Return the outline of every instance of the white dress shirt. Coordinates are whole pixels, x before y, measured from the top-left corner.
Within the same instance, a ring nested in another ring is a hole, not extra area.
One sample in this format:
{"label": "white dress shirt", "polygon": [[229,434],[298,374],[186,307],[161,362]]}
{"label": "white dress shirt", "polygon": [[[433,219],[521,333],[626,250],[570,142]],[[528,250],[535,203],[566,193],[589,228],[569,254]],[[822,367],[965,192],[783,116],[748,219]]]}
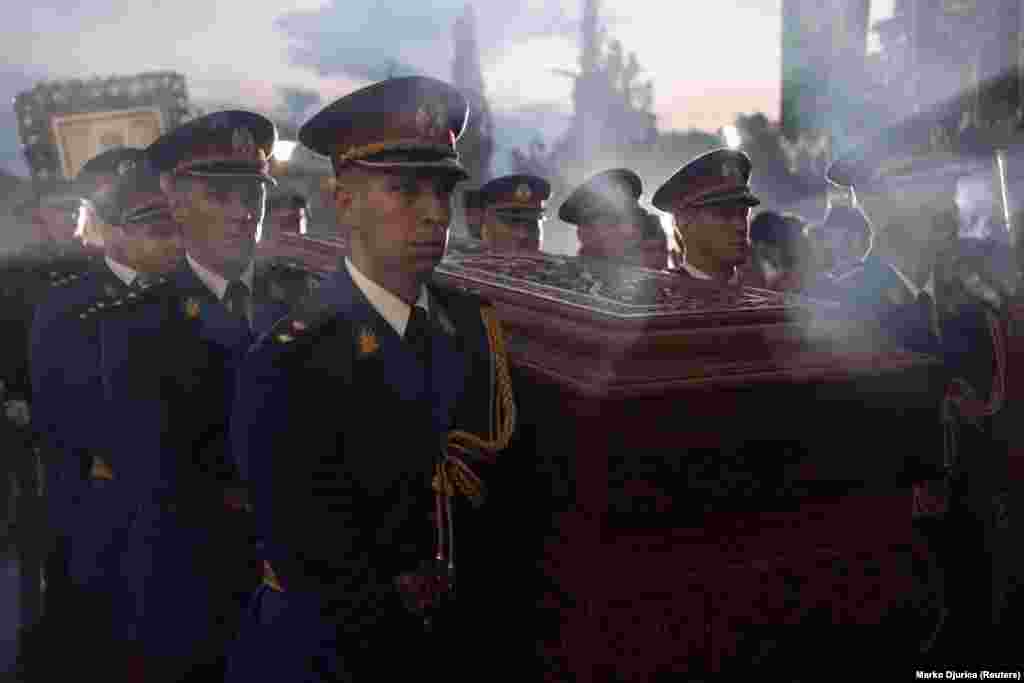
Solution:
{"label": "white dress shirt", "polygon": [[138,277],[137,271],[114,260],[107,254],[105,261],[110,270],[127,286],[131,287]]}
{"label": "white dress shirt", "polygon": [[[395,331],[402,338],[412,312],[410,306],[399,298],[367,277],[346,256],[345,265],[354,283],[366,297],[375,310],[382,316]],[[429,299],[426,287],[421,285],[421,290],[416,305],[422,308],[429,314]]]}

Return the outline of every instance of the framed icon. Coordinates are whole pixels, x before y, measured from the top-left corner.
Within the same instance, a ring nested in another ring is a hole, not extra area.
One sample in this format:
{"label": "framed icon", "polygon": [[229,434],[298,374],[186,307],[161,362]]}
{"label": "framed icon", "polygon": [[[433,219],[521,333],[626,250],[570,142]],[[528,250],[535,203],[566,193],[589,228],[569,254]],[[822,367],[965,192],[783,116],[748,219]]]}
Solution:
{"label": "framed icon", "polygon": [[51,123],[59,157],[60,169],[64,178],[73,179],[85,163],[94,157],[112,148],[124,146],[140,148],[146,147],[157,139],[165,129],[162,112],[156,106],[133,109],[59,116],[52,116]]}

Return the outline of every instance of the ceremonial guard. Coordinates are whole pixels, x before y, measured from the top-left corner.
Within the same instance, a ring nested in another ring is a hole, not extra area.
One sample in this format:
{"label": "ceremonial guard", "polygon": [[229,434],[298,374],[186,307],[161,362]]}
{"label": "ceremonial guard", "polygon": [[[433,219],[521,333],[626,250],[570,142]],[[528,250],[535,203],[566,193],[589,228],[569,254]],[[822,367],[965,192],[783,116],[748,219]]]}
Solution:
{"label": "ceremonial guard", "polygon": [[115,658],[126,666],[129,679],[178,681],[223,676],[223,654],[240,615],[239,597],[259,579],[249,573],[254,551],[237,473],[228,453],[227,424],[238,362],[260,330],[285,313],[285,307],[254,299],[253,257],[265,206],[265,186],[274,182],[268,174],[268,161],[277,133],[271,121],[245,111],[224,111],[201,117],[165,135],[146,150],[147,166],[119,198],[124,229],[137,225],[166,226],[170,217],[184,253],[165,273],[132,275],[130,263],[109,269],[129,291],[104,285],[97,297],[57,307],[36,322],[37,392],[47,394],[50,438],[74,449],[91,469],[91,479],[103,479],[104,510],[109,528],[93,554],[100,578],[118,585],[111,607],[112,634],[118,645]]}
{"label": "ceremonial guard", "polygon": [[936,666],[1000,661],[996,626],[1004,616],[1005,588],[998,578],[1006,563],[1006,444],[993,436],[993,417],[1000,409],[1005,389],[1005,343],[997,322],[1007,294],[968,261],[958,236],[958,214],[954,198],[959,175],[947,161],[919,160],[907,168],[882,172],[871,162],[860,159],[849,162],[871,192],[884,219],[879,223],[872,250],[860,265],[838,279],[841,301],[850,315],[875,320],[894,341],[912,350],[934,355],[942,360],[942,374],[946,389],[936,439],[924,439],[913,472],[913,510],[916,527],[927,537],[941,568],[942,600],[928,604],[926,629],[914,633],[922,652],[919,662]]}
{"label": "ceremonial guard", "polygon": [[549,183],[542,178],[530,175],[511,175],[493,179],[480,188],[484,212],[481,237],[492,252],[540,252],[542,235],[542,223],[545,217],[544,204],[550,196],[551,191]]}
{"label": "ceremonial guard", "polygon": [[577,226],[577,235],[581,245],[578,254],[579,258],[634,264],[640,264],[640,245],[646,232],[638,202],[642,192],[642,179],[629,169],[612,169],[594,175],[574,190],[559,208],[559,218],[563,221]]}
{"label": "ceremonial guard", "polygon": [[[180,232],[172,220],[156,174],[148,170],[141,158],[121,165],[119,178],[100,204],[104,213],[95,217],[104,223],[105,259],[81,277],[69,277],[54,283],[50,296],[37,313],[33,328],[33,384],[37,398],[36,426],[47,447],[47,492],[51,529],[57,540],[47,566],[47,634],[51,648],[67,642],[82,648],[77,654],[105,653],[86,660],[97,665],[96,675],[108,676],[115,672],[124,646],[115,640],[115,603],[126,592],[119,573],[116,539],[131,519],[132,496],[126,496],[121,483],[114,483],[108,455],[97,442],[93,430],[117,417],[105,413],[102,366],[96,362],[96,340],[86,338],[81,321],[71,320],[76,313],[90,319],[88,308],[99,302],[110,301],[112,309],[123,308],[141,295],[143,278],[172,268],[180,255]],[[61,659],[50,659],[50,664],[62,665]]]}
{"label": "ceremonial guard", "polygon": [[750,190],[749,183],[753,164],[743,152],[719,148],[700,156],[683,166],[659,187],[651,200],[655,207],[674,216],[676,240],[684,250],[684,257],[676,266],[676,272],[691,278],[733,284],[740,284],[739,268],[747,261],[749,250],[748,233],[751,207],[760,203]]}
{"label": "ceremonial guard", "polygon": [[478,547],[472,514],[452,496],[479,497],[479,462],[503,448],[511,436],[514,410],[500,326],[493,308],[475,297],[433,285],[430,275],[441,260],[449,227],[453,187],[466,176],[454,147],[467,119],[467,102],[455,88],[428,77],[390,79],[357,91],[329,105],[302,127],[299,140],[313,151],[331,158],[337,181],[334,198],[339,223],[351,229],[351,253],[313,295],[272,329],[249,355],[241,373],[232,426],[232,446],[247,479],[260,532],[265,541],[266,585],[255,595],[230,665],[229,680],[351,681],[479,678],[481,653],[493,634],[480,620],[495,618],[480,587],[489,577]]}

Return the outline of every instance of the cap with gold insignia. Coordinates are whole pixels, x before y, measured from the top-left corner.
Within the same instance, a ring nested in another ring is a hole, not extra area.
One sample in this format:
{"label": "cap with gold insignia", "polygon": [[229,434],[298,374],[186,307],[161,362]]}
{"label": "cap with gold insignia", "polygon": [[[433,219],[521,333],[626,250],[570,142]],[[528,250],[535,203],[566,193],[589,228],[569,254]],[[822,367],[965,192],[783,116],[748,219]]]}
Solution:
{"label": "cap with gold insignia", "polygon": [[119,178],[104,212],[104,218],[114,225],[131,226],[162,221],[171,227],[170,214],[170,207],[166,196],[161,189],[159,173],[148,160],[143,160]]}
{"label": "cap with gold insignia", "polygon": [[100,185],[100,178],[110,177],[111,181],[122,175],[135,165],[144,159],[145,153],[144,149],[129,147],[114,147],[92,158],[84,164],[76,177],[76,183],[83,181],[92,181]]}
{"label": "cap with gold insignia", "polygon": [[543,213],[545,204],[551,193],[550,184],[541,177],[525,174],[504,176],[494,179],[483,185],[480,190],[483,207],[504,216],[530,218],[539,218]]}
{"label": "cap with gold insignia", "polygon": [[276,127],[269,119],[249,111],[229,110],[212,113],[190,121],[159,138],[146,151],[156,170],[162,173],[203,177],[245,177],[256,178],[277,185],[269,173],[269,161],[277,135]]}
{"label": "cap with gold insignia", "polygon": [[594,175],[575,189],[560,207],[558,216],[562,221],[577,225],[584,224],[597,217],[606,216],[618,216],[636,213],[638,206],[638,200],[642,193],[642,179],[634,172],[623,167],[604,171]]}
{"label": "cap with gold insignia", "polygon": [[741,151],[723,148],[703,154],[684,165],[659,187],[652,199],[652,204],[658,209],[668,212],[678,209],[728,203],[737,203],[755,207],[760,201],[749,188],[752,164],[748,156]]}
{"label": "cap with gold insignia", "polygon": [[300,142],[315,152],[330,158],[336,170],[347,164],[373,168],[418,168],[450,173],[465,179],[468,175],[460,163],[455,144],[464,130],[468,115],[468,105],[462,94],[450,84],[428,77],[412,76],[385,80],[358,90],[330,104],[303,125],[299,132]]}

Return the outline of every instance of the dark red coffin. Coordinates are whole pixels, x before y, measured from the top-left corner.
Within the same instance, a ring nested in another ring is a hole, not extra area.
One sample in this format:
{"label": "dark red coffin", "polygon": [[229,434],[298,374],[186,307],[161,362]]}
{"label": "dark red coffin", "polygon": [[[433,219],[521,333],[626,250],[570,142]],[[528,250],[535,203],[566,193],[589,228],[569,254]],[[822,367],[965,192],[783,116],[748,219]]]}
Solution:
{"label": "dark red coffin", "polygon": [[[514,368],[519,425],[515,441],[492,475],[490,558],[495,561],[495,614],[519,626],[507,642],[511,659],[531,655],[550,680],[696,680],[705,675],[749,672],[772,659],[849,656],[861,645],[907,652],[920,626],[911,526],[912,471],[941,461],[937,375],[933,360],[888,346],[872,328],[845,322],[834,305],[760,290],[721,287],[665,273],[550,256],[492,256],[455,244],[435,274],[440,283],[480,293],[497,304]],[[332,244],[295,238],[284,250],[324,270],[331,269]]]}

